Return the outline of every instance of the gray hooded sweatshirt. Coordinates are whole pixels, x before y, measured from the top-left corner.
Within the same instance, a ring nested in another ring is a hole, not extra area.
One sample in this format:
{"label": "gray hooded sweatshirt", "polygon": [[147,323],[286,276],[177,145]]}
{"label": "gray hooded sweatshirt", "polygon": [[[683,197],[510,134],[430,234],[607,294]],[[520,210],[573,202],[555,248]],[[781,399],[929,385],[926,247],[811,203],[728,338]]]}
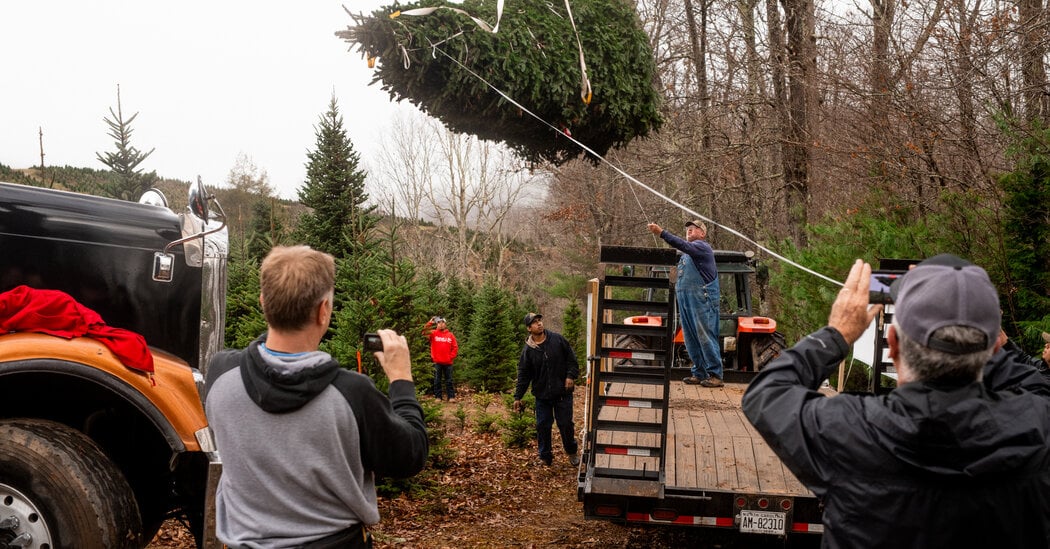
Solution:
{"label": "gray hooded sweatshirt", "polygon": [[319,351],[289,355],[266,350],[265,335],[242,350],[226,350],[213,357],[207,373],[206,411],[224,465],[216,496],[216,522],[218,538],[230,547],[265,548],[297,547],[361,523],[372,524],[379,522],[374,476],[407,477],[417,473],[424,467],[429,448],[425,426],[412,381],[391,382],[388,399],[367,376],[342,369],[328,354]]}

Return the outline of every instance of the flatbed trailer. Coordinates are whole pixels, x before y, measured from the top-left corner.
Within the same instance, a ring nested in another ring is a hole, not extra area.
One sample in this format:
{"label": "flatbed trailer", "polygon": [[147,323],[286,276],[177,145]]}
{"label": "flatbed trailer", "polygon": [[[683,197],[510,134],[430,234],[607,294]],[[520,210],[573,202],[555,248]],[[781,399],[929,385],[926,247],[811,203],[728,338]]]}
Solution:
{"label": "flatbed trailer", "polygon": [[[622,523],[664,524],[737,530],[743,533],[779,536],[822,533],[821,510],[819,500],[794,477],[751,425],[741,410],[741,399],[754,372],[726,370],[726,384],[718,389],[686,384],[681,380],[689,369],[673,368],[674,323],[644,327],[624,324],[621,318],[625,311],[645,310],[674,317],[674,275],[666,279],[614,275],[592,280],[588,302],[588,367],[583,454],[578,480],[578,498],[583,504],[585,517]],[[603,262],[613,260],[616,272],[639,273],[639,269],[621,269],[623,264],[673,265],[674,255],[647,249],[619,248],[603,252]],[[639,288],[647,284],[659,284],[666,299],[656,303],[625,298],[613,291],[615,287]],[[649,348],[617,348],[616,344],[626,332],[641,335],[653,342]],[[739,268],[728,266],[726,272],[746,276]]]}

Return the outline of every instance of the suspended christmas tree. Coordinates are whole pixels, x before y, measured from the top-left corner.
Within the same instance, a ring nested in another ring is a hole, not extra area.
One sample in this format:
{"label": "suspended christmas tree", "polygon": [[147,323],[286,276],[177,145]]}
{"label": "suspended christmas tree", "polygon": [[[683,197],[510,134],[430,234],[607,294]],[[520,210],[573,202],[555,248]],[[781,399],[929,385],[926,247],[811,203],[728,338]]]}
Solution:
{"label": "suspended christmas tree", "polygon": [[[654,86],[655,65],[650,45],[632,3],[619,0],[573,0],[571,6],[545,0],[510,0],[499,18],[496,0],[467,0],[460,4],[438,1],[382,8],[367,16],[354,17],[355,25],[337,33],[373,63],[378,59],[373,83],[379,82],[395,101],[407,100],[444,123],[450,130],[504,143],[526,160],[561,164],[585,152],[564,136],[570,135],[600,155],[660,128],[659,97]],[[523,108],[549,123],[553,128],[528,115]]]}

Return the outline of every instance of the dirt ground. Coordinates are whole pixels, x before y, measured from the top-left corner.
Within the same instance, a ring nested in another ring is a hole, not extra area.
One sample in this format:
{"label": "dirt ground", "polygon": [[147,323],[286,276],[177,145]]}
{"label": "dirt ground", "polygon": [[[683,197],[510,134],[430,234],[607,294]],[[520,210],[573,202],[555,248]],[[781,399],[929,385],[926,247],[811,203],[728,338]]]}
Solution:
{"label": "dirt ground", "polygon": [[[498,434],[476,432],[477,419],[484,413],[507,413],[502,402],[471,395],[460,394],[455,403],[441,403],[444,425],[454,451],[451,468],[432,472],[436,485],[424,494],[414,497],[380,498],[381,523],[372,529],[376,548],[422,549],[497,548],[533,548],[550,547],[583,548],[772,547],[784,547],[783,541],[702,529],[669,527],[631,527],[600,521],[583,520],[582,505],[576,500],[577,468],[570,465],[560,446],[555,429],[554,441],[555,457],[551,467],[536,466],[535,443],[524,449],[506,449]],[[188,549],[194,547],[192,536],[178,523],[168,522],[148,547],[158,549]],[[578,393],[575,403],[577,430],[583,423],[583,395]],[[466,419],[461,422],[456,412],[461,406]]]}

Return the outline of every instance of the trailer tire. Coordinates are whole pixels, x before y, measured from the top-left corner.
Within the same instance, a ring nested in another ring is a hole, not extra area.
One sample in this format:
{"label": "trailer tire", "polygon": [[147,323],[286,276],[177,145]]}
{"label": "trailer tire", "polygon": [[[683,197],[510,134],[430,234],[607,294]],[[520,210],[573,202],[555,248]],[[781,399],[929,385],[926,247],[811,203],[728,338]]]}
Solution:
{"label": "trailer tire", "polygon": [[760,371],[770,362],[779,356],[786,347],[786,341],[782,333],[777,332],[769,334],[763,334],[754,337],[751,345],[752,361],[755,371]]}
{"label": "trailer tire", "polygon": [[[640,350],[647,349],[649,345],[644,337],[626,334],[619,334],[614,339],[614,347],[618,349],[635,350]],[[649,366],[653,361],[641,359],[631,359],[621,359],[616,362],[615,366]]]}
{"label": "trailer tire", "polygon": [[[131,489],[121,473],[92,440],[82,433],[63,424],[47,420],[21,418],[0,420],[0,498],[0,515],[22,515],[20,530],[32,529],[34,546],[39,547],[43,542],[53,549],[75,548],[97,549],[120,548],[142,548],[148,540],[142,540],[142,527],[137,504]],[[17,536],[21,531],[0,529],[0,542]]]}

